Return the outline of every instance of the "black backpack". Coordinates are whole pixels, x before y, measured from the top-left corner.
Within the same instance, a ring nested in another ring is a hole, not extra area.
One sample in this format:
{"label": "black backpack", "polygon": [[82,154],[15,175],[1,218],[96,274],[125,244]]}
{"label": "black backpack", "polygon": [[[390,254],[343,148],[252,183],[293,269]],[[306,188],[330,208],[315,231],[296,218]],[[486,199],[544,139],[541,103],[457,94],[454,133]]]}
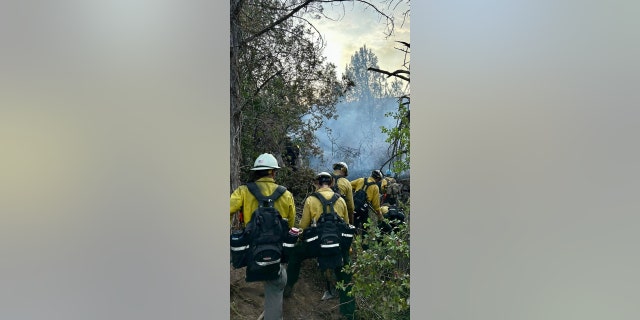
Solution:
{"label": "black backpack", "polygon": [[396,206],[395,205],[391,205],[390,207],[389,205],[388,211],[385,215],[384,213],[384,218],[388,219],[391,221],[396,221],[400,223],[404,222],[405,218],[404,212]]}
{"label": "black backpack", "polygon": [[331,173],[331,175],[333,179],[333,184],[331,187],[331,188],[334,192],[335,193],[342,197],[344,197],[344,196],[341,192],[338,185],[338,180],[344,177],[340,176],[336,176],[335,174]]}
{"label": "black backpack", "polygon": [[246,282],[262,281],[271,280],[278,278],[280,269],[280,264],[283,259],[283,241],[288,231],[288,223],[273,206],[274,202],[286,191],[286,188],[279,185],[272,195],[268,196],[263,196],[255,183],[248,183],[247,186],[250,192],[255,196],[259,203],[259,207],[254,211],[245,231],[249,239],[249,248],[247,256]]}
{"label": "black backpack", "polygon": [[354,192],[353,196],[354,206],[354,225],[360,229],[362,229],[363,223],[367,221],[369,214],[369,209],[371,206],[367,199],[367,195],[366,191],[369,186],[377,183],[375,182],[368,182],[368,178],[364,177],[364,184],[362,188]]}
{"label": "black backpack", "polygon": [[382,216],[389,221],[388,223],[385,221],[379,221],[379,227],[383,233],[389,233],[392,231],[397,231],[399,225],[404,223],[405,217],[404,212],[395,205],[388,206],[388,212]]}
{"label": "black backpack", "polygon": [[311,195],[322,201],[323,211],[316,224],[319,245],[317,257],[321,269],[336,268],[343,265],[341,246],[344,241],[342,235],[348,226],[344,220],[338,216],[334,209],[335,202],[341,197],[335,192],[331,199],[327,200],[320,194],[316,192]]}

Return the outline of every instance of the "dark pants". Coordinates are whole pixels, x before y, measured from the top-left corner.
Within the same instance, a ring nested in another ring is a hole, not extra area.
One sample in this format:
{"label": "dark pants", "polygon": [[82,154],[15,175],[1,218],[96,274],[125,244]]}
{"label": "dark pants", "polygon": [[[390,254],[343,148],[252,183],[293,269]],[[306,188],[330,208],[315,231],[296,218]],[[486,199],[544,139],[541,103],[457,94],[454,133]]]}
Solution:
{"label": "dark pants", "polygon": [[[293,249],[288,259],[287,272],[287,286],[293,288],[295,284],[298,280],[302,262],[307,259],[314,258],[307,253],[305,242],[298,242]],[[350,319],[352,320],[355,309],[355,301],[353,297],[348,297],[347,294],[350,291],[351,285],[347,285],[347,290],[339,290],[340,302],[340,313]],[[342,281],[348,284],[351,280],[351,275],[343,272],[342,267],[334,268],[337,281]],[[350,258],[348,250],[343,250],[343,260],[345,265],[350,263]]]}
{"label": "dark pants", "polygon": [[[352,286],[349,284],[352,279],[351,275],[343,272],[342,268],[336,269],[337,280],[338,282],[343,281],[343,283],[348,284],[346,287],[346,290],[339,290],[340,308],[340,313],[348,319],[353,319],[354,314],[356,307],[354,298],[347,296],[347,293],[350,292]],[[343,257],[345,265],[350,263],[350,257],[347,249],[346,255],[343,252]]]}
{"label": "dark pants", "polygon": [[288,260],[287,269],[287,286],[292,288],[298,280],[302,262],[306,259],[311,258],[307,253],[305,244],[301,242],[297,242],[287,259]]}

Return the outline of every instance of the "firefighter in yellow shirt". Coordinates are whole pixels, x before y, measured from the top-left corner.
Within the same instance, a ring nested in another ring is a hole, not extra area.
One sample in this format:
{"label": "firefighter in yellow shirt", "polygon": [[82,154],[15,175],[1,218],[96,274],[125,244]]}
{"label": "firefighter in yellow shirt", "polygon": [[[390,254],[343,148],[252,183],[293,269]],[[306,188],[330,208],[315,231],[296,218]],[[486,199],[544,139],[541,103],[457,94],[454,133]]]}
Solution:
{"label": "firefighter in yellow shirt", "polygon": [[[279,277],[273,280],[264,281],[264,319],[281,319],[283,312],[283,291],[287,281],[287,275],[286,270],[281,263],[280,268]],[[277,161],[273,155],[266,153],[260,155],[255,161],[252,170],[254,172],[255,182],[262,194],[268,196],[272,194],[278,186],[275,182],[276,173],[279,168]],[[246,185],[241,185],[230,195],[230,208],[231,220],[238,211],[242,211],[242,219],[245,226],[250,222],[253,212],[257,209],[259,205],[258,201],[249,190]],[[295,209],[294,198],[290,191],[285,191],[279,198],[274,201],[274,206],[283,218],[288,220],[289,227],[293,226],[295,222]]]}
{"label": "firefighter in yellow shirt", "polygon": [[380,170],[373,170],[370,177],[365,177],[356,179],[351,181],[351,185],[354,192],[356,192],[364,187],[365,183],[374,183],[368,186],[366,190],[367,196],[367,201],[370,203],[373,210],[376,214],[379,219],[383,221],[383,217],[380,208],[380,190],[377,184],[384,178]]}
{"label": "firefighter in yellow shirt", "polygon": [[[291,296],[294,285],[298,279],[302,261],[312,257],[306,250],[304,243],[297,243],[295,250],[295,254],[290,258],[287,269],[288,281],[285,290],[285,297]],[[304,234],[305,230],[318,221],[323,213],[323,206],[320,200],[314,196],[308,196],[305,201],[299,226]],[[320,172],[315,178],[316,192],[326,200],[329,200],[335,195],[331,187],[333,179],[329,173],[325,172]],[[333,209],[340,219],[348,223],[348,216],[346,204],[343,198],[338,197],[334,204]],[[323,296],[323,300],[337,297],[337,293],[335,289],[335,274],[332,274],[331,286]],[[340,272],[341,266],[335,270],[322,270],[324,275],[328,272]]]}
{"label": "firefighter in yellow shirt", "polygon": [[[317,221],[323,212],[322,203],[315,197],[307,197],[304,204],[302,215],[299,226],[303,230],[311,225],[311,221]],[[317,184],[316,188],[316,192],[320,193],[328,201],[334,194],[334,193],[330,186],[332,182],[332,178],[330,174],[325,172],[322,172],[316,176],[315,180]],[[343,198],[339,198],[334,204],[334,209],[337,214],[341,218],[347,223],[349,223],[349,218],[347,212],[347,208],[345,200]]]}
{"label": "firefighter in yellow shirt", "polygon": [[333,183],[332,189],[340,194],[344,199],[346,203],[349,219],[349,223],[353,223],[354,219],[353,215],[354,209],[353,194],[353,190],[349,180],[346,178],[348,175],[348,165],[344,162],[338,162],[333,165],[333,172],[332,176],[334,180]]}

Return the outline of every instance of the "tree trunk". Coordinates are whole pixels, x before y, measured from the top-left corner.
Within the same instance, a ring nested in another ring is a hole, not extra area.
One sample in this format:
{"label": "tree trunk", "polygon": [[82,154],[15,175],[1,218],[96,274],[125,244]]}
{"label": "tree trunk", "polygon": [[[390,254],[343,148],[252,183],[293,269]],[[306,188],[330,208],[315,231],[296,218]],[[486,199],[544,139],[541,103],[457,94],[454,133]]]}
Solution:
{"label": "tree trunk", "polygon": [[241,143],[242,114],[241,110],[242,104],[242,99],[240,93],[240,88],[238,64],[239,55],[240,37],[239,14],[244,0],[232,0],[230,11],[230,98],[230,164],[230,193],[241,184],[240,177],[240,166],[242,162]]}

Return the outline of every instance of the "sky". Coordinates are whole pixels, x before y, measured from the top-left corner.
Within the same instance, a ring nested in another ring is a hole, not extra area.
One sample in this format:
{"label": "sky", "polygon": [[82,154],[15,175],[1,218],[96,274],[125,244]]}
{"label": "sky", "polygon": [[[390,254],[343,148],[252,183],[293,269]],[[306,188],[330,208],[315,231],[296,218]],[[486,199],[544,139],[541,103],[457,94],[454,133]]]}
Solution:
{"label": "sky", "polygon": [[379,67],[384,70],[396,70],[402,67],[404,54],[395,48],[402,47],[394,41],[403,41],[410,42],[410,21],[409,17],[403,22],[402,13],[408,10],[408,5],[403,2],[395,8],[395,33],[390,37],[385,39],[385,21],[381,19],[376,11],[362,4],[346,4],[338,6],[325,6],[325,15],[340,20],[334,21],[326,19],[312,20],[313,24],[321,33],[325,39],[326,45],[324,52],[329,61],[335,64],[339,75],[342,74],[352,55],[365,44],[378,58]]}
{"label": "sky", "polygon": [[[395,19],[395,31],[393,35],[387,38],[385,34],[386,23],[375,10],[362,4],[355,4],[325,5],[325,15],[337,20],[333,21],[328,19],[310,20],[323,36],[326,44],[324,54],[330,62],[334,63],[337,67],[338,77],[343,73],[352,56],[357,50],[366,45],[378,58],[378,65],[381,69],[391,71],[402,68],[404,53],[394,48],[403,48],[396,41],[403,41],[410,42],[409,35],[410,22],[408,16],[405,20],[402,13],[408,10],[408,6],[402,1],[402,5],[398,5],[394,13]],[[325,131],[321,129],[317,134],[320,145],[325,151],[323,163],[313,163],[320,168],[327,167],[332,163],[338,161],[347,161],[353,174],[354,178],[359,177],[373,169],[377,169],[383,162],[387,160],[386,151],[388,144],[384,142],[385,136],[380,133],[379,126],[383,125],[388,127],[393,125],[393,120],[385,117],[380,113],[376,119],[377,124],[369,128],[360,129],[355,122],[361,120],[360,111],[356,104],[342,104],[338,106],[340,117],[338,121],[329,121],[325,124],[331,128],[332,136],[337,139],[339,145],[356,149],[367,154],[374,154],[378,156],[366,157],[360,156],[354,159],[345,159],[342,153],[333,154],[330,140]],[[396,105],[393,100],[388,111],[394,110]],[[344,127],[351,131],[345,133]],[[363,141],[367,141],[367,145],[363,145]]]}

